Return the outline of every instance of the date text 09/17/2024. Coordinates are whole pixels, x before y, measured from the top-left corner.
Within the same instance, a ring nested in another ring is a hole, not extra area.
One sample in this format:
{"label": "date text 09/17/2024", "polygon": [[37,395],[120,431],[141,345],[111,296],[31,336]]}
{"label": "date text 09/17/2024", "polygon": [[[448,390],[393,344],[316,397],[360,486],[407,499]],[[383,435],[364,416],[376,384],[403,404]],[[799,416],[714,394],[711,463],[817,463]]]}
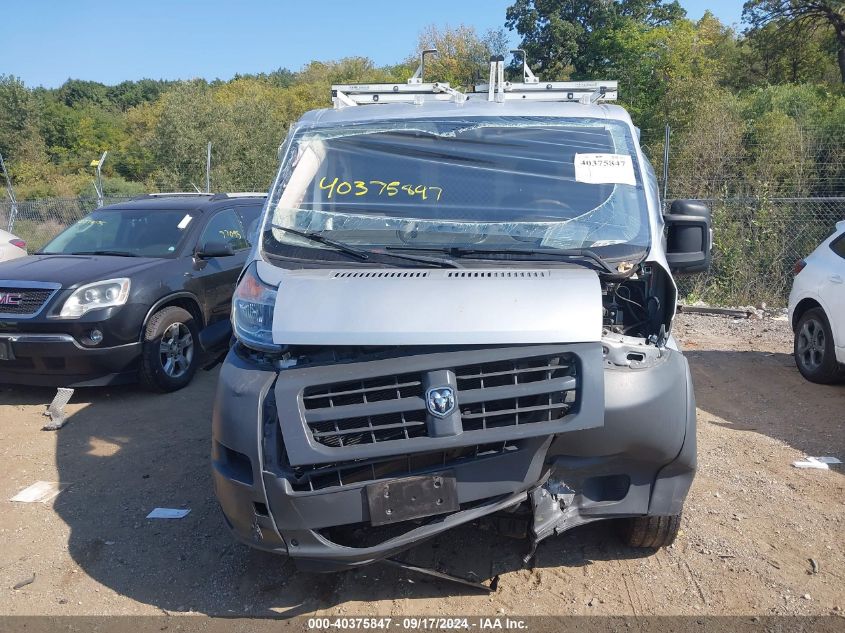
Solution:
{"label": "date text 09/17/2024", "polygon": [[524,619],[498,616],[492,617],[481,616],[472,618],[460,617],[405,617],[401,618],[383,617],[333,617],[309,618],[307,622],[307,630],[316,631],[334,629],[357,630],[464,630],[475,629],[481,631],[504,630],[528,630],[528,622]]}

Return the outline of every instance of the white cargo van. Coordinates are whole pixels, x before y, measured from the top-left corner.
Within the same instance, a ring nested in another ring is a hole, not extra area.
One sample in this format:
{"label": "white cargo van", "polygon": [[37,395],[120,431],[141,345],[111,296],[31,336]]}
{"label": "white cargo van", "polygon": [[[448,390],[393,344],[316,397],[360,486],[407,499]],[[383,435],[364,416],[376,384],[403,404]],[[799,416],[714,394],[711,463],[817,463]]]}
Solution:
{"label": "white cargo van", "polygon": [[233,534],[250,545],[293,557],[302,568],[329,571],[375,562],[449,529],[484,518],[523,523],[529,557],[540,540],[585,523],[616,518],[627,543],[642,547],[663,547],[673,541],[696,466],[695,404],[688,366],[670,334],[677,301],[673,272],[704,270],[709,265],[710,217],[706,206],[679,200],[663,215],[654,172],[640,148],[637,131],[625,109],[606,102],[616,97],[616,82],[541,82],[525,66],[523,83],[504,82],[502,58],[491,60],[490,82],[466,94],[416,75],[406,84],[333,86],[334,108],[308,112],[291,129],[281,151],[281,165],[265,207],[262,233],[233,298],[233,328],[237,340],[221,370],[213,422],[213,471],[217,496]]}

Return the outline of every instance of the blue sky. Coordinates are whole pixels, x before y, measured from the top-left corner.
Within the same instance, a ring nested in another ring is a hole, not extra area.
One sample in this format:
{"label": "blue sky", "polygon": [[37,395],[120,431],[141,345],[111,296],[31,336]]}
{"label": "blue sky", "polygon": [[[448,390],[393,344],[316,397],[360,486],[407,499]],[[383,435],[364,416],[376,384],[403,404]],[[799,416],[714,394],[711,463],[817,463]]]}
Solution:
{"label": "blue sky", "polygon": [[[27,85],[58,86],[69,77],[114,84],[125,79],[154,78],[181,79],[197,77],[229,79],[236,73],[267,72],[283,66],[295,70],[314,58],[325,60],[355,55],[368,56],[380,65],[400,61],[415,49],[418,33],[427,23],[473,25],[481,32],[503,26],[505,11],[512,0],[316,0],[295,2],[288,0],[156,0],[109,2],[86,0],[14,0],[4,8],[0,31],[0,73],[20,76]],[[740,21],[741,0],[679,0],[695,20],[708,8],[727,24]]]}

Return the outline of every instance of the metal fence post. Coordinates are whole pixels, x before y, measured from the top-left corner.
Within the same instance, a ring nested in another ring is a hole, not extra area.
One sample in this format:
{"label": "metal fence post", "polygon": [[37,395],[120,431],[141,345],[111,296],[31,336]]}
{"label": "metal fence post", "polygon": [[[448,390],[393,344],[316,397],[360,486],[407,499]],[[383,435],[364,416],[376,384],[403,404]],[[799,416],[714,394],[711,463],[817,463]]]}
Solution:
{"label": "metal fence post", "polygon": [[2,154],[0,154],[0,168],[2,168],[6,184],[7,193],[10,200],[10,209],[7,225],[7,229],[11,234],[14,224],[18,211],[17,201],[12,184],[11,179],[6,168]]}
{"label": "metal fence post", "polygon": [[665,205],[668,194],[669,158],[670,160],[670,139],[671,129],[668,123],[665,126],[664,149],[663,172],[663,194],[662,199]]}
{"label": "metal fence post", "polygon": [[211,160],[211,152],[212,144],[210,141],[207,146],[206,174],[206,193],[210,193],[210,182]]}
{"label": "metal fence post", "polygon": [[96,177],[94,185],[97,196],[97,208],[101,208],[104,204],[103,201],[104,195],[102,177],[102,167],[109,151],[104,151],[100,159],[96,164]]}

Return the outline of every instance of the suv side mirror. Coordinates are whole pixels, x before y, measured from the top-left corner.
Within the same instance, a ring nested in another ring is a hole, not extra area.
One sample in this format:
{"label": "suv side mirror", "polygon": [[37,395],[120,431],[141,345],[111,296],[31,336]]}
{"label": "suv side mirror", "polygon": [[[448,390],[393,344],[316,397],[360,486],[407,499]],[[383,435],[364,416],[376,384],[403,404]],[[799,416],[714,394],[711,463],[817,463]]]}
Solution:
{"label": "suv side mirror", "polygon": [[228,243],[220,241],[209,241],[197,248],[195,253],[196,257],[203,259],[215,257],[222,257],[233,256],[235,253],[231,245]]}
{"label": "suv side mirror", "polygon": [[672,203],[668,213],[663,215],[667,229],[667,239],[666,256],[672,273],[688,273],[703,272],[709,269],[711,258],[712,237],[711,212],[707,204],[694,200],[677,200]]}

